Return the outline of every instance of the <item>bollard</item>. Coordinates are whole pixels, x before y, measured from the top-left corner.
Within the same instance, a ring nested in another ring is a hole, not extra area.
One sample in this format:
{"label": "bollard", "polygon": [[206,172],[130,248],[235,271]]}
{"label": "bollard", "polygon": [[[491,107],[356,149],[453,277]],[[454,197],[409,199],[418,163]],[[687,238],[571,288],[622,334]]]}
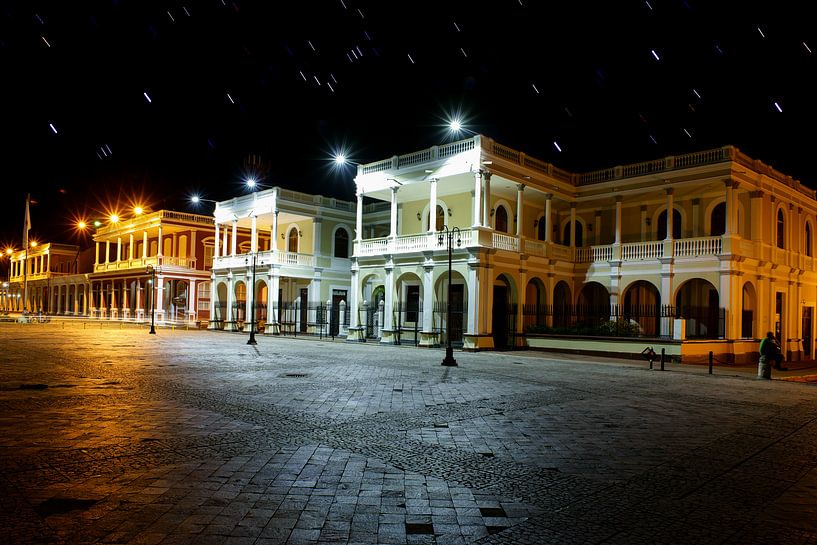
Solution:
{"label": "bollard", "polygon": [[713,373],[713,351],[709,351],[709,367],[708,371],[709,375],[712,375]]}
{"label": "bollard", "polygon": [[661,350],[660,367],[661,371],[664,371],[665,355],[665,348],[662,348]]}

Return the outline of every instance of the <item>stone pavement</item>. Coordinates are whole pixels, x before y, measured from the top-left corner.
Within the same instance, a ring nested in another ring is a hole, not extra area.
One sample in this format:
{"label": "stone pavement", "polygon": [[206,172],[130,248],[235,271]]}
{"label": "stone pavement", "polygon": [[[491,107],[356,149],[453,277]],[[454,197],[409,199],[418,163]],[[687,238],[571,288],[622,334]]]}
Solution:
{"label": "stone pavement", "polygon": [[667,365],[667,372],[649,371],[645,363],[543,353],[455,353],[460,367],[440,367],[443,351],[260,336],[256,347],[246,345],[246,335],[161,329],[152,337],[145,328],[76,322],[0,326],[0,543],[217,544],[386,543],[390,544],[691,543],[817,543],[817,406],[814,385],[780,380],[757,382],[749,371],[719,368],[710,377],[705,366]]}

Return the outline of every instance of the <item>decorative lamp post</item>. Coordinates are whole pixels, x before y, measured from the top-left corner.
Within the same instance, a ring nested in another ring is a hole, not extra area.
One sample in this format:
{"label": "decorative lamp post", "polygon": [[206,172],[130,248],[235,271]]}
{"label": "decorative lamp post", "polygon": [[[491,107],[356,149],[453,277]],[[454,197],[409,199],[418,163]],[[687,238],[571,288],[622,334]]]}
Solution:
{"label": "decorative lamp post", "polygon": [[[250,345],[257,345],[257,342],[255,338],[255,292],[255,285],[256,263],[257,252],[253,252],[252,259],[252,284],[249,291],[251,319],[250,326],[250,335],[247,344]],[[249,258],[245,258],[245,264],[249,264]]]}
{"label": "decorative lamp post", "polygon": [[146,272],[151,275],[151,290],[150,295],[151,311],[150,309],[151,317],[151,326],[149,334],[156,334],[155,325],[155,268],[151,265],[147,265]]}
{"label": "decorative lamp post", "polygon": [[452,253],[455,233],[456,235],[456,244],[458,248],[461,244],[460,230],[457,226],[449,229],[447,225],[443,225],[443,230],[439,231],[438,238],[438,244],[443,245],[444,237],[447,242],[448,256],[448,289],[447,293],[446,344],[446,354],[441,364],[444,366],[458,366],[457,362],[453,356],[453,350],[451,340],[451,297],[452,275]]}

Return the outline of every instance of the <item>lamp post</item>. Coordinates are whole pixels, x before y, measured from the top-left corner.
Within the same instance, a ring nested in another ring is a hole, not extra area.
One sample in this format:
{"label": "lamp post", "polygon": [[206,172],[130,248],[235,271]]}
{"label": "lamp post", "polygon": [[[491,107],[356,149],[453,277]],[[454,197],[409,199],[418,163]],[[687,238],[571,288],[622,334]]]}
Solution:
{"label": "lamp post", "polygon": [[[255,337],[255,292],[255,285],[256,263],[257,252],[253,252],[252,259],[252,284],[249,291],[250,301],[251,322],[250,323],[250,336],[247,342],[248,345],[257,345]],[[245,264],[249,264],[249,258],[245,258]]]}
{"label": "lamp post", "polygon": [[155,325],[155,303],[154,299],[155,289],[155,268],[151,265],[147,265],[146,272],[151,275],[151,290],[150,294],[151,316],[151,326],[149,334],[156,334]]}
{"label": "lamp post", "polygon": [[444,366],[458,366],[457,362],[453,356],[453,350],[451,340],[451,297],[452,275],[452,254],[454,238],[456,233],[456,243],[459,248],[461,244],[460,230],[457,226],[450,229],[447,225],[444,225],[442,230],[438,232],[438,244],[443,245],[444,237],[447,242],[448,256],[448,277],[446,330],[446,354],[441,364]]}

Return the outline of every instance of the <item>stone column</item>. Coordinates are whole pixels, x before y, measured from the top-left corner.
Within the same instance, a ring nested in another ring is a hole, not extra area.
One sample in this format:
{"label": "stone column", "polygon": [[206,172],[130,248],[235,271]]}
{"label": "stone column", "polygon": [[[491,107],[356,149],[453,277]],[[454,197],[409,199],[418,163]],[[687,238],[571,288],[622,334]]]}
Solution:
{"label": "stone column", "polygon": [[147,230],[143,231],[143,242],[142,255],[142,259],[146,259],[148,254],[148,235]]}
{"label": "stone column", "polygon": [[220,242],[220,224],[215,222],[214,229],[214,248],[213,257],[217,259],[220,255],[220,250],[219,246]]}
{"label": "stone column", "polygon": [[162,228],[161,224],[158,228],[157,249],[156,257],[162,257],[163,255],[163,242],[162,238],[163,230],[162,232]]}
{"label": "stone column", "polygon": [[105,263],[109,263],[110,261],[110,240],[106,240],[105,242],[106,246],[105,253]]}
{"label": "stone column", "polygon": [[156,277],[155,300],[154,303],[156,314],[156,319],[161,321],[164,320],[164,310],[163,306],[164,300],[164,276],[161,274],[157,274]]}
{"label": "stone column", "polygon": [[322,254],[321,250],[322,240],[322,217],[316,215],[313,219],[313,255],[317,256]]}
{"label": "stone column", "polygon": [[130,318],[130,304],[128,296],[127,283],[127,279],[123,279],[122,283],[121,306],[124,319]]}
{"label": "stone column", "polygon": [[389,237],[393,239],[397,237],[397,220],[398,208],[397,197],[398,185],[391,188],[391,197],[390,220],[390,233]]}
{"label": "stone column", "polygon": [[483,216],[482,225],[487,227],[490,226],[491,193],[490,182],[492,176],[492,172],[483,172],[484,193],[483,194]]}
{"label": "stone column", "polygon": [[115,295],[115,285],[112,279],[110,283],[109,306],[109,314],[111,319],[115,319],[118,318],[118,310],[117,301]]}
{"label": "stone column", "polygon": [[383,326],[381,332],[381,342],[391,344],[395,342],[394,331],[394,324],[393,315],[395,299],[395,289],[393,272],[394,266],[392,259],[388,258],[385,267],[385,281],[384,286],[385,290],[384,299],[384,306],[385,310],[384,315]]}
{"label": "stone column", "polygon": [[275,209],[274,214],[274,219],[272,224],[271,237],[272,237],[271,244],[271,251],[277,251],[278,245],[278,219],[279,211]]}
{"label": "stone column", "polygon": [[575,249],[576,245],[576,209],[576,203],[571,203],[570,208],[570,247]]}
{"label": "stone column", "polygon": [[223,256],[227,256],[228,254],[228,227],[225,223],[224,227],[222,252],[221,255]]}
{"label": "stone column", "polygon": [[361,342],[365,342],[365,328],[361,328],[359,316],[360,304],[359,266],[356,259],[354,259],[351,268],[351,280],[349,298],[350,321],[349,326],[349,332],[347,336],[347,341]]}
{"label": "stone column", "polygon": [[[622,197],[617,195],[616,199],[615,220],[615,233],[614,244],[622,244]],[[642,211],[642,217],[646,215],[646,209]]]}
{"label": "stone column", "polygon": [[363,196],[362,192],[357,194],[356,211],[356,226],[355,241],[361,241],[363,236]]}
{"label": "stone column", "polygon": [[99,265],[100,244],[97,240],[95,243],[95,265]]}
{"label": "stone column", "polygon": [[[209,313],[209,318],[208,329],[218,329],[217,319],[216,312],[216,296],[217,292],[216,287],[216,276],[214,272],[211,272],[210,281],[210,290]],[[224,320],[223,316],[219,317]]]}
{"label": "stone column", "polygon": [[267,301],[267,325],[270,326],[265,328],[265,334],[274,334],[276,335],[280,333],[280,325],[278,322],[278,315],[277,308],[281,303],[278,298],[278,294],[280,287],[280,277],[277,270],[273,270],[269,276],[269,285]]}
{"label": "stone column", "polygon": [[733,232],[733,228],[732,215],[734,206],[733,199],[732,185],[734,185],[730,177],[724,180],[725,190],[725,227],[724,236],[730,236]]}
{"label": "stone column", "polygon": [[436,231],[436,219],[437,197],[437,179],[433,177],[430,181],[429,206],[428,224],[427,229],[430,234]]}
{"label": "stone column", "polygon": [[672,188],[666,189],[667,201],[667,213],[666,215],[667,219],[666,223],[667,227],[665,240],[673,240],[673,218],[674,214],[673,195],[674,192]]}
{"label": "stone column", "polygon": [[481,195],[482,175],[481,171],[474,172],[475,180],[475,184],[473,194],[473,218],[472,227],[478,227],[482,226],[482,199]]}
{"label": "stone column", "polygon": [[234,256],[236,255],[237,243],[237,219],[233,219],[232,224],[231,249],[231,255]]}
{"label": "stone column", "polygon": [[552,238],[552,199],[553,195],[548,193],[549,194],[545,194],[545,211],[544,215],[545,227],[545,242],[551,242]]}
{"label": "stone column", "polygon": [[521,238],[523,231],[523,192],[526,186],[523,184],[518,184],[517,187],[516,219],[516,236]]}
{"label": "stone column", "polygon": [[254,213],[251,218],[251,239],[250,252],[255,254],[258,250],[257,237],[257,217]]}
{"label": "stone column", "polygon": [[[435,334],[433,327],[434,305],[435,295],[433,292],[433,274],[434,268],[433,253],[429,252],[425,254],[425,262],[423,268],[423,275],[422,279],[423,283],[422,304],[423,319],[420,345],[425,346],[432,346],[439,345],[440,341]],[[447,296],[443,295],[440,300],[441,304],[447,302]],[[446,323],[446,329],[450,326]]]}
{"label": "stone column", "polygon": [[197,283],[195,279],[189,279],[188,286],[188,321],[195,321],[197,316],[197,294],[196,290],[197,286]]}
{"label": "stone column", "polygon": [[129,236],[128,258],[129,261],[132,261],[134,258],[134,236],[132,232]]}

